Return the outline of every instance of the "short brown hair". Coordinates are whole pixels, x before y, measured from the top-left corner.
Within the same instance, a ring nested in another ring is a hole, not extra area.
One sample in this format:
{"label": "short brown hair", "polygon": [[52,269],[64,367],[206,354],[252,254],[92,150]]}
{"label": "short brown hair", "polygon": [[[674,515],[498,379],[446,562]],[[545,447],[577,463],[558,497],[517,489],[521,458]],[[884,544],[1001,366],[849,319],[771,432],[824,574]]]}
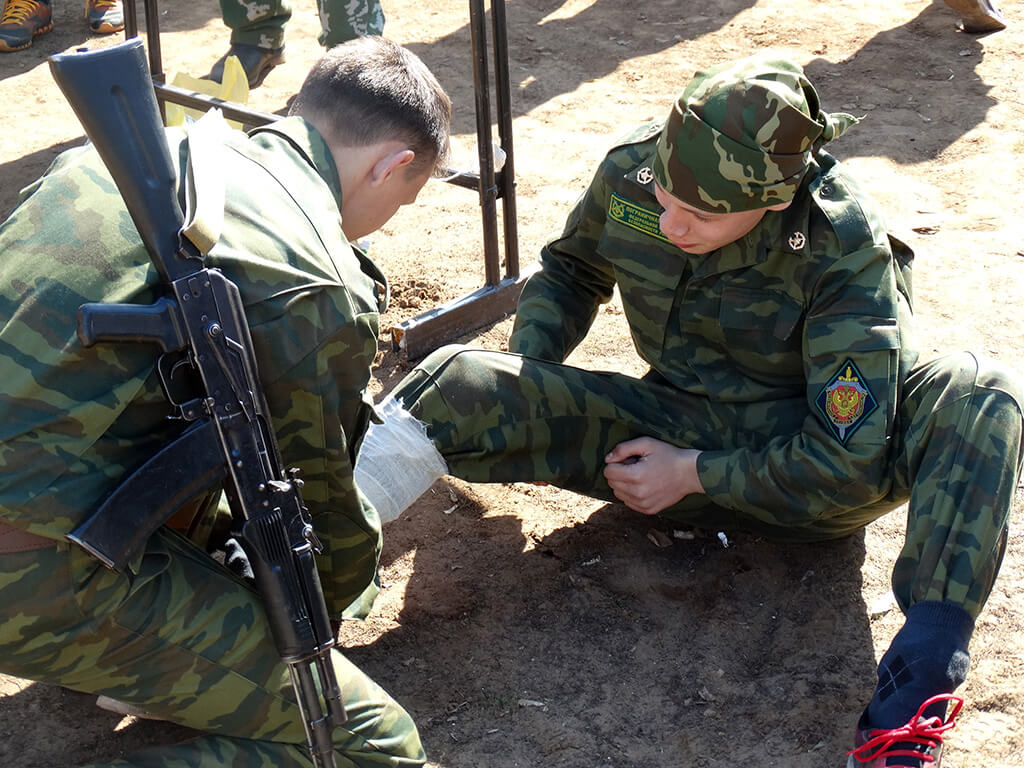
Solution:
{"label": "short brown hair", "polygon": [[289,110],[289,114],[306,117],[317,124],[329,142],[349,146],[363,146],[391,139],[403,141],[417,154],[412,168],[419,172],[428,167],[435,176],[442,173],[447,164],[449,152],[450,99],[433,74],[415,54],[390,40],[377,36],[366,36],[349,41],[329,49],[311,69]]}

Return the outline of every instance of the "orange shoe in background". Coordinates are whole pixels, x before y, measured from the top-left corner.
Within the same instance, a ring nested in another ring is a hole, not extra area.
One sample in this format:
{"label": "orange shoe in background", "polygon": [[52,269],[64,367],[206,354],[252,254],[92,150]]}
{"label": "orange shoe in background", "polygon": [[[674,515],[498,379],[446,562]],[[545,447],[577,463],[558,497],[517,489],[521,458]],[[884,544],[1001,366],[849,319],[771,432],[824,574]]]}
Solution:
{"label": "orange shoe in background", "polygon": [[41,35],[53,29],[52,14],[48,0],[7,0],[0,15],[0,52],[9,52],[25,49],[32,45],[35,36]]}
{"label": "orange shoe in background", "polygon": [[85,11],[85,17],[91,32],[98,34],[107,34],[124,30],[124,21],[123,8],[121,0],[86,0]]}

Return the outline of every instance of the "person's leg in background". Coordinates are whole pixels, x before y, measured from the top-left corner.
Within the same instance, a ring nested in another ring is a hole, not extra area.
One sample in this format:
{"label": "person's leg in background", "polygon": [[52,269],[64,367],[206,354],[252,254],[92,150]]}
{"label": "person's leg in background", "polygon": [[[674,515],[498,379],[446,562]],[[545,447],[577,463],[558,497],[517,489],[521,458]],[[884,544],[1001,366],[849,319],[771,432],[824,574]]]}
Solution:
{"label": "person's leg in background", "polygon": [[[246,73],[250,88],[258,87],[273,68],[284,61],[285,27],[292,14],[291,0],[270,0],[266,3],[254,4],[238,0],[220,0],[223,21],[232,30],[230,50],[210,69],[209,79],[219,82],[223,81],[223,67],[228,56],[236,55]],[[383,34],[385,19],[379,0],[317,0],[317,8],[321,25],[318,41],[323,47],[328,48],[358,37]]]}
{"label": "person's leg in background", "polygon": [[50,0],[4,0],[0,14],[0,52],[11,52],[25,49],[32,45],[34,38],[50,31],[53,27],[52,12]]}
{"label": "person's leg in background", "polygon": [[243,0],[219,0],[223,21],[231,29],[230,48],[213,66],[207,78],[222,83],[224,66],[227,58],[232,55],[237,57],[246,74],[250,88],[258,87],[273,68],[284,61],[285,27],[292,15],[292,6],[290,0],[268,0],[258,3],[248,3]]}
{"label": "person's leg in background", "polygon": [[999,31],[1006,28],[1005,18],[999,9],[995,6],[991,0],[945,0],[946,4],[961,16],[960,25],[963,31],[970,33],[983,33]]}
{"label": "person's leg in background", "polygon": [[91,32],[95,34],[108,34],[124,30],[124,17],[122,0],[85,0],[85,19]]}
{"label": "person's leg in background", "polygon": [[[33,44],[34,38],[53,30],[53,21],[51,0],[6,0],[0,3],[0,52],[9,52],[26,49]],[[123,0],[85,0],[84,14],[89,30],[95,34],[110,34],[124,29]]]}
{"label": "person's leg in background", "polygon": [[385,19],[380,0],[316,0],[322,29],[318,39],[321,45],[328,48],[358,37],[383,34]]}

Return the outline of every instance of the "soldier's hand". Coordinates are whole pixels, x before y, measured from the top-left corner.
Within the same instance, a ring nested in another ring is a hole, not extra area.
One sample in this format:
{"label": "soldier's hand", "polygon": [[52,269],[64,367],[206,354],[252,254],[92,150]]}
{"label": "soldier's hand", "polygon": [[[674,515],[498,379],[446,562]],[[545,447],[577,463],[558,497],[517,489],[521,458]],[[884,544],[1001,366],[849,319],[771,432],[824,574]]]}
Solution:
{"label": "soldier's hand", "polygon": [[605,456],[606,465],[603,473],[614,495],[627,506],[644,514],[653,515],[673,505],[691,493],[703,493],[704,489],[697,474],[696,461],[702,451],[677,447],[653,438],[643,437],[621,443]]}

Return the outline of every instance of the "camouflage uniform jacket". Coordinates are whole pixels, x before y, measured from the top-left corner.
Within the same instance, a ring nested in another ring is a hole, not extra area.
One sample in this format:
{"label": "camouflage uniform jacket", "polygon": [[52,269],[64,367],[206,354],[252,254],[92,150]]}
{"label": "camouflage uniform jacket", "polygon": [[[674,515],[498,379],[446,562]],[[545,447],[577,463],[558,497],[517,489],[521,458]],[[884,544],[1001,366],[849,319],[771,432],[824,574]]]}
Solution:
{"label": "camouflage uniform jacket", "polygon": [[[76,337],[76,310],[88,301],[151,303],[159,296],[156,273],[110,178],[94,150],[84,147],[63,153],[40,180],[24,190],[20,204],[0,230],[0,517],[39,535],[60,538],[84,518],[128,474],[179,432],[181,423],[167,419],[170,411],[154,370],[156,351],[153,345],[101,344],[85,349]],[[341,230],[341,190],[336,167],[323,139],[301,118],[288,118],[248,136],[233,130],[224,151],[227,200],[223,233],[207,259],[240,287],[272,419],[286,465],[303,468],[303,492],[326,550],[319,560],[328,604],[337,613],[360,595],[371,600],[380,546],[380,523],[375,511],[356,493],[351,470],[370,412],[364,395],[376,349],[379,315],[375,267],[350,247]],[[181,131],[169,131],[169,141],[183,168],[186,152]]]}
{"label": "camouflage uniform jacket", "polygon": [[771,212],[744,238],[705,255],[689,255],[670,243],[660,232],[650,169],[660,124],[643,126],[609,153],[570,216],[564,232],[541,251],[541,268],[524,287],[509,347],[511,351],[561,362],[587,333],[599,306],[618,287],[635,347],[657,376],[678,390],[704,399],[732,426],[761,435],[748,446],[706,445],[697,466],[708,497],[721,506],[782,519],[816,519],[872,503],[888,493],[892,473],[888,460],[901,385],[917,358],[910,339],[910,250],[887,234],[872,204],[836,160],[820,150],[792,204],[784,211]]}

